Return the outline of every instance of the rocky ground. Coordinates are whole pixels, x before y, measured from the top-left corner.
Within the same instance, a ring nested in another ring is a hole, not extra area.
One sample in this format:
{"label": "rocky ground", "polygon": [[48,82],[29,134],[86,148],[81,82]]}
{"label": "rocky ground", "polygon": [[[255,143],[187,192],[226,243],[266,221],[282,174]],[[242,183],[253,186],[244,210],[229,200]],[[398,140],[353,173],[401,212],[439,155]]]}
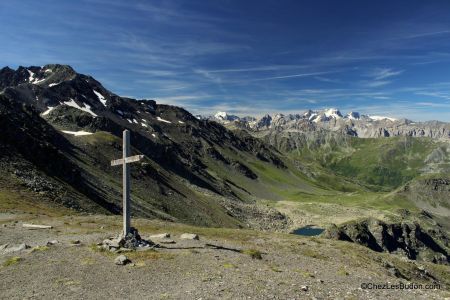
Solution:
{"label": "rocky ground", "polygon": [[[120,232],[120,216],[59,216],[51,217],[32,214],[0,213],[0,274],[0,298],[7,299],[228,299],[402,299],[449,299],[449,267],[410,261],[392,255],[374,252],[361,246],[345,242],[275,233],[265,233],[256,231],[194,227],[157,221],[133,220],[143,238],[162,233],[170,233],[170,238],[163,239],[153,238],[161,247],[154,250],[114,253],[100,249],[96,244]],[[437,281],[440,285],[440,290],[377,290],[361,289],[361,283],[394,284],[400,282],[426,285]],[[52,225],[52,229],[28,229],[23,227],[24,223]],[[115,259],[120,255],[124,255],[131,261],[124,265],[115,265]],[[199,235],[199,240],[180,239],[182,233],[194,233]]]}

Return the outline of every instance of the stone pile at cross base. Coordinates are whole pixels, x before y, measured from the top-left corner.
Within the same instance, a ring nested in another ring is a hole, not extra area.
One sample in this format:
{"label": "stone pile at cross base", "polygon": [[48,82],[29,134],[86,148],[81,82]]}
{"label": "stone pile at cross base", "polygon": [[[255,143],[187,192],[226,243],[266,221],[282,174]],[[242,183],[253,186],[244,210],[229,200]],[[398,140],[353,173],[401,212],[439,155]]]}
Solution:
{"label": "stone pile at cross base", "polygon": [[131,226],[130,231],[126,236],[122,233],[117,236],[117,237],[106,239],[102,242],[100,246],[106,250],[113,251],[119,250],[121,248],[136,250],[154,248],[158,246],[150,240],[146,240],[142,239],[138,232],[139,231]]}

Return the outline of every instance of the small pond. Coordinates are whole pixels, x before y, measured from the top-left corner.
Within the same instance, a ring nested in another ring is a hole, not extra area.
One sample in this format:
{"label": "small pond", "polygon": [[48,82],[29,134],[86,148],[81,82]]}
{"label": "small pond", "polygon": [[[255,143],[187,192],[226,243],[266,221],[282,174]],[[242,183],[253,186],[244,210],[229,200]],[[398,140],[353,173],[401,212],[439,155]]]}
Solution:
{"label": "small pond", "polygon": [[305,236],[316,236],[322,233],[324,230],[323,228],[319,228],[312,225],[307,225],[309,226],[302,227],[295,230],[291,233],[293,234]]}

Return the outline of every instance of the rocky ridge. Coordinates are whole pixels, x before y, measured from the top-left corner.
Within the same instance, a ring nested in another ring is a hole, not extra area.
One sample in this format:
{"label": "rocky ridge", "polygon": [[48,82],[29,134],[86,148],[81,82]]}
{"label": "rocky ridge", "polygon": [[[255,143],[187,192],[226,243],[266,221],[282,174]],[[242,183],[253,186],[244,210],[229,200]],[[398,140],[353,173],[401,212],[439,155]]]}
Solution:
{"label": "rocky ridge", "polygon": [[[445,232],[438,224],[426,229],[418,223],[408,222],[388,223],[373,219],[367,219],[359,221],[351,222],[338,226],[332,225],[323,233],[323,237],[357,243],[378,252],[384,252],[400,254],[410,259],[427,261],[435,263],[446,264],[450,264],[450,256],[448,251],[449,243],[449,238]],[[425,211],[423,216],[430,218]]]}
{"label": "rocky ridge", "polygon": [[450,123],[436,121],[416,122],[406,119],[396,119],[391,117],[363,115],[358,112],[350,112],[344,116],[338,109],[332,108],[321,110],[309,110],[301,114],[286,114],[265,115],[259,118],[246,117],[242,118],[222,112],[213,116],[208,119],[230,126],[230,125],[253,132],[264,133],[272,131],[281,132],[317,131],[323,129],[352,136],[364,138],[373,138],[399,136],[426,137],[437,139],[450,140]]}

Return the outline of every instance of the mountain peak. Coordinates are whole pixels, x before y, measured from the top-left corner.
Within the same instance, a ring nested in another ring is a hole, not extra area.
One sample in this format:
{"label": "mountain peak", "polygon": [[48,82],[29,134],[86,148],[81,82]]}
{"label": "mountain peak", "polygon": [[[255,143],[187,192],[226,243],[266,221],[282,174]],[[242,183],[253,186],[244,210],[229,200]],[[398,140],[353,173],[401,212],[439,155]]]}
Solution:
{"label": "mountain peak", "polygon": [[383,116],[373,116],[369,115],[368,117],[372,120],[377,121],[388,120],[393,122],[398,120],[395,118]]}
{"label": "mountain peak", "polygon": [[213,117],[215,119],[221,121],[228,122],[235,121],[240,119],[239,117],[235,115],[231,115],[226,112],[222,111],[218,111]]}
{"label": "mountain peak", "polygon": [[333,118],[339,119],[343,117],[340,111],[336,108],[329,108],[324,111],[325,116],[328,118],[332,117]]}
{"label": "mountain peak", "polygon": [[358,120],[362,117],[361,116],[359,112],[355,112],[351,111],[353,112],[348,113],[346,116],[347,119],[354,120]]}
{"label": "mountain peak", "polygon": [[217,119],[220,119],[224,120],[226,119],[228,115],[227,112],[219,111],[213,116]]}

